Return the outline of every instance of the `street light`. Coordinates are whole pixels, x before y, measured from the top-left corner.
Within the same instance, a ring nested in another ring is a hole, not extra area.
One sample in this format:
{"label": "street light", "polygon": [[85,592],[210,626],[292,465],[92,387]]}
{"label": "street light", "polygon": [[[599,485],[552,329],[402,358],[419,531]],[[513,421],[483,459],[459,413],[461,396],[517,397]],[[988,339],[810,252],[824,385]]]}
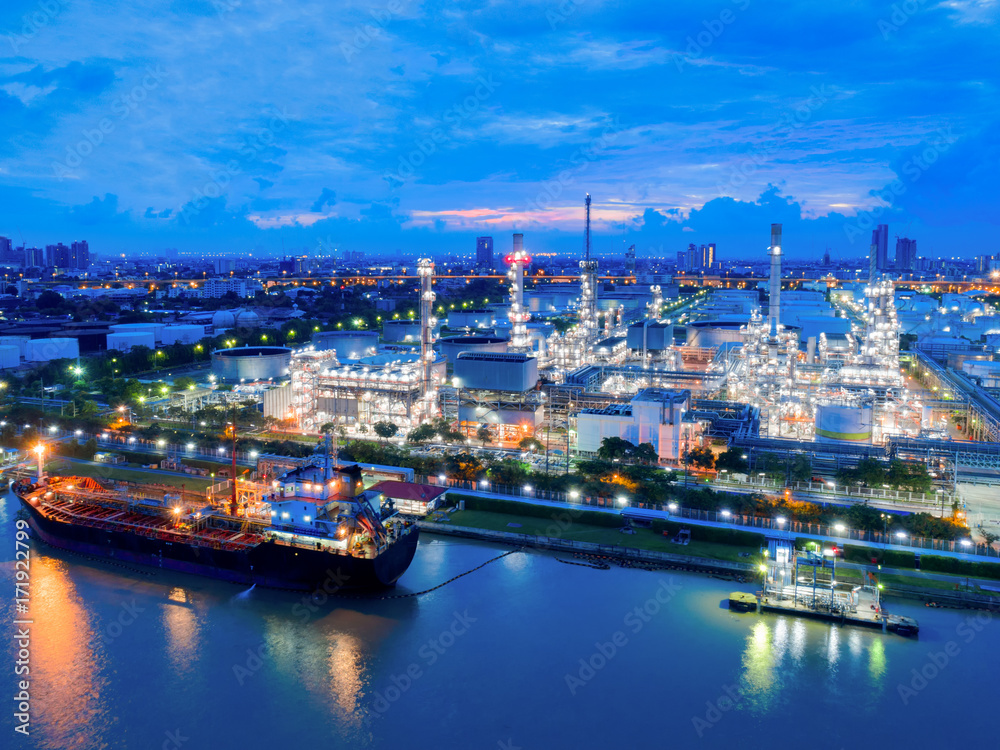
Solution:
{"label": "street light", "polygon": [[846,530],[846,526],[843,524],[839,523],[834,525],[834,529],[839,533],[844,533]]}
{"label": "street light", "polygon": [[668,510],[671,512],[675,512],[679,509],[677,503],[669,503],[668,506]]}

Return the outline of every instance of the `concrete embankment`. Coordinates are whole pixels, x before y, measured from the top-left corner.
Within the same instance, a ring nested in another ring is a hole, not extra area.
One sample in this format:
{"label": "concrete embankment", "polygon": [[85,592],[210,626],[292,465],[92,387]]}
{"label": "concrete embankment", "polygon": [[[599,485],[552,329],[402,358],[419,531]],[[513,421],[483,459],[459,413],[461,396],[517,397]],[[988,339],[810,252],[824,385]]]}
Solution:
{"label": "concrete embankment", "polygon": [[750,579],[755,573],[751,563],[742,563],[632,548],[621,545],[606,545],[549,537],[490,530],[423,521],[418,521],[421,532],[447,535],[558,552],[565,552],[610,560],[627,565],[642,567],[646,566]]}

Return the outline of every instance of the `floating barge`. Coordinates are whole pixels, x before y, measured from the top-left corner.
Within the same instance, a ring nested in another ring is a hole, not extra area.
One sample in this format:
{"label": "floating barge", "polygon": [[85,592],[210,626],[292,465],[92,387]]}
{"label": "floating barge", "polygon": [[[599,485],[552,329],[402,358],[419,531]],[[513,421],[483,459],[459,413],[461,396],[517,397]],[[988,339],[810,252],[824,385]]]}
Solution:
{"label": "floating barge", "polygon": [[764,577],[763,589],[756,594],[734,591],[729,598],[729,610],[743,612],[753,611],[785,614],[843,624],[871,628],[906,636],[916,636],[920,630],[916,619],[886,613],[880,594],[881,590],[875,571],[865,570],[862,584],[836,581],[836,556],[813,551],[797,552],[789,544],[771,543],[766,562],[760,567]]}

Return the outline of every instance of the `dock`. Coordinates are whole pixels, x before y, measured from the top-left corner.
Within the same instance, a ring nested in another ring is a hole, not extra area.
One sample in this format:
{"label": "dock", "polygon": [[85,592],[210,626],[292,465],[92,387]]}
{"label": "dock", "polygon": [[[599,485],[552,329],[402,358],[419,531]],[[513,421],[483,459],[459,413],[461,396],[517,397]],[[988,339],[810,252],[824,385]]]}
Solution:
{"label": "dock", "polygon": [[765,564],[760,565],[764,580],[762,590],[755,594],[734,591],[729,597],[729,608],[734,611],[746,612],[751,611],[783,614],[855,626],[871,628],[906,636],[917,636],[920,626],[915,619],[886,612],[876,571],[867,570],[862,584],[838,582],[836,578],[836,557],[821,550],[798,551],[786,542],[771,539]]}

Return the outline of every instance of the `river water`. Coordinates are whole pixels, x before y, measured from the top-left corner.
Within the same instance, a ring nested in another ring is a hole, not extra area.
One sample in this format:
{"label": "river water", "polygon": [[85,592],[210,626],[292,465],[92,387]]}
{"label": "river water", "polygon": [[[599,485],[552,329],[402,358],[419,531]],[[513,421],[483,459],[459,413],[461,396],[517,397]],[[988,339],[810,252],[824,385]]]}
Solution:
{"label": "river water", "polygon": [[[798,745],[831,749],[888,745],[907,748],[994,746],[997,734],[994,710],[1000,627],[984,613],[956,612],[897,602],[892,611],[920,619],[920,640],[778,616],[730,613],[722,603],[735,584],[700,576],[613,568],[603,571],[561,563],[549,553],[514,553],[421,598],[310,603],[299,594],[253,589],[173,573],[125,570],[52,550],[32,540],[30,579],[30,736],[14,733],[15,639],[6,637],[0,685],[6,703],[0,723],[4,748],[197,750],[211,748],[452,748],[765,747]],[[426,535],[395,593],[427,589],[500,554],[498,546]],[[4,635],[14,632],[14,497],[0,498],[0,555],[4,594],[0,607]]]}

